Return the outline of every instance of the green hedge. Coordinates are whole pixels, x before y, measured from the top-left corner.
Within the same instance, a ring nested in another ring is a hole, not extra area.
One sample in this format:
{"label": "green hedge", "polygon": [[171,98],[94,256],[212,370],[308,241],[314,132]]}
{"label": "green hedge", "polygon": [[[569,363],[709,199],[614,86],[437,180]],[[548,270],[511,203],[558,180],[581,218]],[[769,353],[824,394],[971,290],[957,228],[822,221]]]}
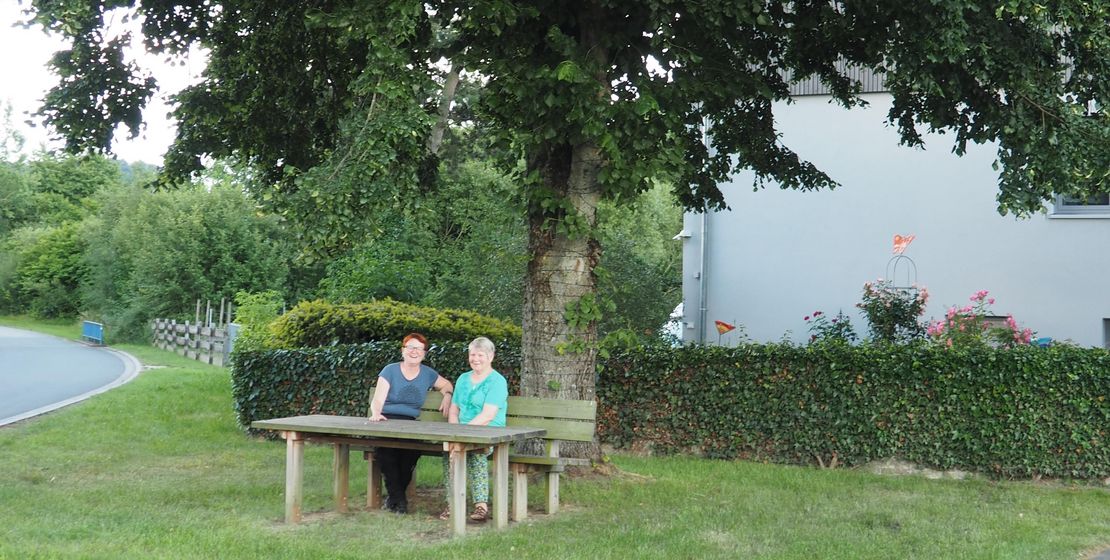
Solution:
{"label": "green hedge", "polygon": [[[1051,476],[1093,479],[1110,476],[1110,401],[1110,352],[1072,347],[951,350],[924,345],[898,346],[817,345],[805,347],[772,344],[725,347],[640,348],[616,353],[601,363],[598,385],[599,439],[619,447],[647,446],[659,453],[689,452],[717,458],[742,458],[796,464],[854,465],[894,456],[939,469],[958,468],[1007,477]],[[233,367],[235,399],[240,422],[307,413],[365,415],[368,389],[382,365],[398,359],[396,343],[247,353],[236,358]],[[451,379],[467,369],[464,342],[436,348],[427,361]],[[518,385],[519,349],[500,343],[495,367],[509,378],[514,395]]]}
{"label": "green hedge", "polygon": [[[240,425],[246,427],[256,420],[307,414],[329,414],[353,416],[367,415],[370,388],[376,383],[377,375],[384,365],[401,360],[400,343],[391,341],[286,350],[252,351],[232,354],[232,387],[235,410]],[[469,370],[467,341],[437,342],[426,355],[425,363],[453,382],[462,373]],[[499,341],[493,367],[510,381],[510,392],[519,390],[519,345]]]}
{"label": "green hedge", "polygon": [[442,340],[470,340],[479,336],[485,336],[493,340],[520,340],[521,328],[504,321],[469,311],[423,307],[387,299],[367,303],[349,304],[334,304],[321,300],[301,302],[276,320],[272,325],[275,345],[287,349],[326,346],[338,344],[354,344],[385,340],[399,340],[410,332],[423,333],[433,345]]}
{"label": "green hedge", "polygon": [[697,451],[709,457],[739,457],[789,463],[854,465],[894,456],[931,467],[968,469],[1004,477],[1043,476],[1089,478],[1110,477],[1110,402],[1110,355],[1106,351],[1071,347],[953,350],[920,344],[907,346],[787,345],[747,345],[737,348],[644,349],[612,356],[604,365],[598,388],[600,432],[604,439],[621,447],[644,441],[660,452]]}

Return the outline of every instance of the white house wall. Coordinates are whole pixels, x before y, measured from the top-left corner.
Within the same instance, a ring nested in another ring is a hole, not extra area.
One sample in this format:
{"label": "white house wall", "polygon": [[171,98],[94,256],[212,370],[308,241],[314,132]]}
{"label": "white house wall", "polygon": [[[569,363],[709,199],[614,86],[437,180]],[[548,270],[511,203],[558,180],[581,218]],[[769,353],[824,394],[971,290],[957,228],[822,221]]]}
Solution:
{"label": "white house wall", "polygon": [[[866,324],[856,309],[865,282],[886,276],[894,234],[917,236],[904,254],[916,262],[917,282],[931,292],[926,317],[941,318],[950,305],[966,305],[972,293],[987,289],[996,300],[994,315],[1013,314],[1021,325],[1033,329],[1040,336],[1094,346],[1104,345],[1103,318],[1110,318],[1110,253],[1110,218],[1063,218],[1040,214],[1024,220],[997,214],[997,172],[991,168],[996,156],[995,146],[971,146],[962,158],[951,153],[952,135],[927,135],[925,151],[898,145],[897,131],[883,123],[891,101],[887,94],[868,94],[869,108],[845,110],[822,96],[801,97],[792,105],[777,105],[775,113],[783,142],[842,185],[833,191],[800,192],[772,186],[753,192],[754,175],[746,171],[721,187],[731,210],[708,214],[705,287],[706,313],[699,313],[702,214],[686,214],[684,225],[684,341],[698,340],[698,320],[704,321],[705,342],[718,343],[714,319],[739,324],[751,340],[809,339],[804,317],[818,310],[834,315],[840,310],[850,314],[857,333],[866,335]],[[897,285],[908,283],[905,266],[898,268]],[[721,336],[721,344],[736,344],[736,332]]]}

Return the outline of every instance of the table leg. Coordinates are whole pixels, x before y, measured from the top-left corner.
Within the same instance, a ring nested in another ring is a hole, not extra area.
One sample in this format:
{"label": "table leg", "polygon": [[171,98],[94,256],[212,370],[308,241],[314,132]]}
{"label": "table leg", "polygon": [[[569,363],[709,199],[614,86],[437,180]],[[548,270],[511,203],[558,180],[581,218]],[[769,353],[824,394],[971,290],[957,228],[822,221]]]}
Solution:
{"label": "table leg", "polygon": [[368,462],[367,479],[367,508],[373,511],[382,508],[382,474],[380,464],[377,462],[373,451],[368,451],[364,453]]}
{"label": "table leg", "polygon": [[522,464],[515,464],[511,466],[513,477],[513,497],[512,520],[518,522],[525,520],[527,518],[528,494],[528,473],[527,466]]}
{"label": "table leg", "polygon": [[452,443],[447,445],[449,449],[449,474],[451,481],[451,489],[449,506],[451,511],[451,523],[454,534],[461,536],[465,534],[466,514],[466,451],[462,444]]}
{"label": "table leg", "polygon": [[299,523],[302,516],[302,502],[304,463],[304,435],[299,432],[284,432],[283,435],[287,441],[285,505],[285,521],[292,524]]}
{"label": "table leg", "polygon": [[349,478],[349,444],[335,443],[334,448],[333,477],[333,489],[336,512],[348,512]]}
{"label": "table leg", "polygon": [[496,528],[500,529],[508,526],[508,465],[509,447],[508,443],[494,445],[493,460],[493,479],[494,484],[493,493],[493,513]]}
{"label": "table leg", "polygon": [[[560,491],[559,485],[561,476],[560,471],[556,469],[552,469],[546,473],[547,499],[546,510],[549,515],[553,515],[557,513],[559,509],[560,499],[559,495]],[[547,440],[546,448],[548,457],[558,457],[560,453],[559,444],[559,440]]]}

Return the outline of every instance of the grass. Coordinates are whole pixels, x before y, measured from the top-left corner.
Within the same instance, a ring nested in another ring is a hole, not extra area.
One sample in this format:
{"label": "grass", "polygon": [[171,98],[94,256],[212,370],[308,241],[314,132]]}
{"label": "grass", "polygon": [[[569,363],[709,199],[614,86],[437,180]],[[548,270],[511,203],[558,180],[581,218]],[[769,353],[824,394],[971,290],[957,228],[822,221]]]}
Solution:
{"label": "grass", "polygon": [[[1092,486],[1019,482],[928,480],[918,477],[884,477],[851,470],[829,470],[688,458],[613,457],[620,475],[572,478],[562,484],[564,511],[550,518],[537,512],[529,521],[500,532],[481,527],[462,539],[451,539],[446,524],[431,517],[442,508],[440,464],[425,457],[417,475],[422,490],[415,514],[400,516],[357,508],[364,494],[365,462],[352,458],[353,514],[330,514],[331,450],[313,445],[306,451],[305,524],[283,525],[283,443],[246,437],[235,425],[228,372],[145,346],[118,346],[153,366],[130,384],[56,412],[0,429],[0,558],[290,558],[422,558],[450,556],[494,558],[863,558],[1076,559],[1110,546],[1110,490]],[[25,328],[40,326],[33,322],[0,317],[0,324]],[[529,492],[537,509],[543,494],[538,485]]]}
{"label": "grass", "polygon": [[27,316],[0,315],[0,326],[31,330],[77,341],[81,336],[81,322],[73,319],[33,319]]}

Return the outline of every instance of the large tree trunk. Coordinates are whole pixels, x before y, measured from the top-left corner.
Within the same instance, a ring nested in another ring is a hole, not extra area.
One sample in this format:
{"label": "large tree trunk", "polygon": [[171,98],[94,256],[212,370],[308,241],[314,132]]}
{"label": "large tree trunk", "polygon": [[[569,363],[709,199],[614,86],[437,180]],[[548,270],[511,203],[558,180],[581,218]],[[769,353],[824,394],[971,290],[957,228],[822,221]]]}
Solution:
{"label": "large tree trunk", "polygon": [[[521,390],[524,396],[590,400],[595,400],[597,324],[592,320],[583,328],[571,328],[566,319],[567,305],[575,305],[582,297],[596,295],[596,267],[600,257],[600,247],[594,236],[601,190],[598,178],[602,163],[601,151],[596,143],[584,142],[572,145],[554,144],[530,161],[531,170],[538,171],[548,189],[569,203],[574,213],[584,221],[586,231],[570,235],[564,230],[544,221],[551,217],[535,209],[529,216],[529,262],[524,293],[522,364]],[[594,60],[587,66],[597,68],[598,97],[603,100],[608,98],[607,54],[600,44],[600,26],[604,16],[597,2],[586,2],[581,6],[578,20],[580,49]],[[600,458],[600,448],[596,443],[563,447],[563,455]]]}
{"label": "large tree trunk", "polygon": [[[596,323],[591,322],[585,329],[571,329],[565,317],[567,306],[596,291],[595,267],[600,256],[599,244],[588,235],[569,236],[551,223],[544,223],[548,216],[537,212],[529,216],[529,261],[524,295],[521,392],[525,396],[591,400],[595,398]],[[591,145],[554,148],[538,167],[549,188],[569,201],[578,215],[588,223],[591,231],[596,224],[596,207],[601,195],[596,180],[599,161],[598,149]]]}
{"label": "large tree trunk", "polygon": [[[596,293],[596,277],[594,271],[600,256],[600,246],[591,235],[569,236],[551,223],[545,223],[548,217],[536,211],[529,216],[529,261],[524,293],[521,392],[524,396],[551,398],[595,400],[595,368],[597,332],[596,322],[590,322],[585,328],[571,329],[565,317],[568,304],[576,304],[582,297]],[[596,210],[600,195],[597,179],[600,151],[593,145],[555,148],[538,168],[545,179],[546,186],[567,199],[579,216],[587,221],[591,233],[596,223]],[[596,443],[588,444],[563,444],[562,456],[600,458],[600,448]]]}

